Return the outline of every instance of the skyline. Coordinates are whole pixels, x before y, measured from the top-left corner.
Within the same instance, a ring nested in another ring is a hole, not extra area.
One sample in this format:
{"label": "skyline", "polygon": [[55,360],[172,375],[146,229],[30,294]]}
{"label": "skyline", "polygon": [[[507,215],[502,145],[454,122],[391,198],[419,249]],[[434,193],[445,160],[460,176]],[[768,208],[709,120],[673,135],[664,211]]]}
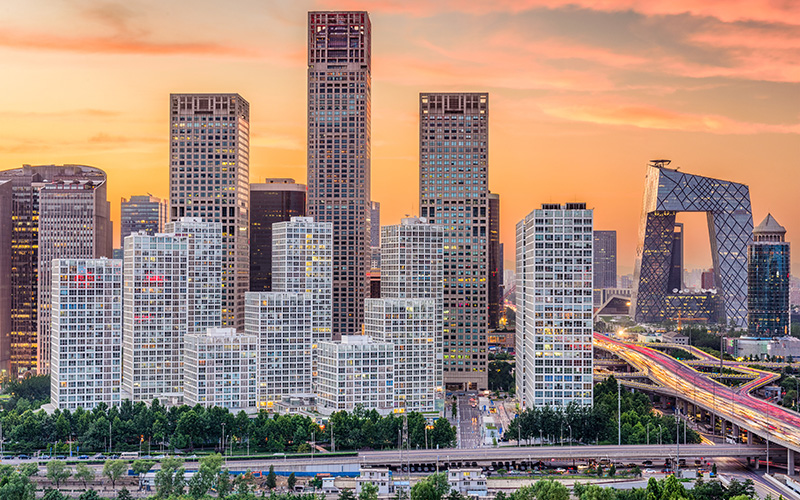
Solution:
{"label": "skyline", "polygon": [[[382,225],[396,224],[404,214],[418,215],[418,100],[420,92],[488,91],[492,100],[489,188],[501,196],[501,237],[506,246],[506,269],[513,260],[514,224],[542,203],[584,201],[595,210],[595,229],[618,230],[618,274],[632,273],[646,164],[652,158],[669,158],[685,172],[749,184],[755,222],[770,212],[787,228],[789,242],[800,228],[800,220],[792,204],[800,174],[790,167],[800,159],[800,55],[800,6],[729,5],[653,2],[643,7],[626,0],[609,0],[589,9],[595,2],[538,1],[481,3],[371,2],[236,2],[236,12],[207,1],[188,12],[186,2],[76,3],[41,1],[0,7],[5,23],[0,23],[0,54],[14,79],[7,79],[0,103],[0,160],[6,169],[26,164],[86,164],[106,170],[116,235],[119,230],[119,198],[148,193],[167,198],[169,169],[169,94],[179,92],[237,92],[251,103],[251,183],[270,177],[290,177],[306,183],[306,26],[308,10],[369,10],[373,26],[373,200],[382,202]],[[711,266],[703,216],[682,217],[687,224],[686,269]],[[236,23],[217,22],[235,13]]]}

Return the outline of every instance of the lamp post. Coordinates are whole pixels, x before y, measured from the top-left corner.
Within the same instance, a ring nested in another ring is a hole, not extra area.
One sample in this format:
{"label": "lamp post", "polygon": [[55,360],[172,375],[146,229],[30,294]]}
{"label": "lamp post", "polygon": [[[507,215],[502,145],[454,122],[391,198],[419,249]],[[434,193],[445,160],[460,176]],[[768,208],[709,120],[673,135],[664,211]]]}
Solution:
{"label": "lamp post", "polygon": [[621,385],[619,381],[617,381],[618,391],[618,446],[621,446]]}
{"label": "lamp post", "polygon": [[662,443],[661,432],[662,434],[662,426],[663,425],[659,424],[659,445],[663,444]]}
{"label": "lamp post", "polygon": [[221,439],[221,444],[222,454],[224,458],[225,452],[225,422],[222,422],[221,426],[222,430]]}
{"label": "lamp post", "polygon": [[647,445],[649,445],[649,430],[650,422],[648,422],[646,427],[647,441]]}
{"label": "lamp post", "polygon": [[543,446],[543,439],[542,434],[542,430],[540,427],[540,446]]}

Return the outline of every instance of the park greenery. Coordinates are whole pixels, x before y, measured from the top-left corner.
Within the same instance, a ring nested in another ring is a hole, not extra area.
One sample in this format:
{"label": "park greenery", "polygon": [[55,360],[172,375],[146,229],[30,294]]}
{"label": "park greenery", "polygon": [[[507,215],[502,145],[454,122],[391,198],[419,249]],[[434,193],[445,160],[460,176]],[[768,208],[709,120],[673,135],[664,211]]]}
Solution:
{"label": "park greenery", "polygon": [[[156,454],[160,450],[219,450],[224,439],[226,453],[309,453],[312,444],[329,445],[333,436],[336,451],[392,448],[397,446],[398,430],[402,429],[404,417],[392,415],[382,417],[375,411],[367,411],[357,408],[353,413],[337,412],[330,416],[326,425],[319,425],[312,418],[296,415],[278,415],[262,412],[252,418],[243,412],[233,414],[223,407],[181,406],[167,408],[156,400],[149,404],[124,401],[118,406],[111,407],[101,404],[91,410],[55,410],[51,415],[38,408],[43,400],[42,376],[8,383],[5,393],[11,396],[0,416],[5,449],[25,453],[41,449],[53,455],[73,453],[109,452],[109,438],[112,451],[140,451],[144,454]],[[457,431],[444,419],[439,419],[426,430],[428,423],[422,414],[411,412],[406,415],[411,447],[425,447],[426,443],[430,448],[454,446]]]}
{"label": "park greenery", "polygon": [[[504,436],[507,441],[520,439],[527,444],[541,440],[544,444],[568,442],[571,436],[573,442],[581,444],[614,443],[618,442],[618,401],[617,382],[613,376],[594,386],[594,405],[589,407],[570,404],[564,407],[545,406],[528,408],[511,422]],[[653,411],[653,406],[644,394],[621,390],[621,430],[622,444],[646,444],[649,436],[649,443],[674,443],[676,439],[676,424],[681,426],[679,436],[682,442],[684,434],[682,421],[678,424],[673,416],[661,415]],[[686,442],[691,443],[700,443],[700,436],[694,431],[686,428]]]}

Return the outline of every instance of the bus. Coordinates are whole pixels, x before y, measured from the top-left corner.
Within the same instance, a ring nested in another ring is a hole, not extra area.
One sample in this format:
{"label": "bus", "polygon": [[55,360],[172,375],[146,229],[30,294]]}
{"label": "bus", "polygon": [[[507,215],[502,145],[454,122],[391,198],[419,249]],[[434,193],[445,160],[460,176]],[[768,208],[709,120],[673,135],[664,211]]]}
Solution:
{"label": "bus", "polygon": [[124,452],[120,454],[120,459],[124,459],[122,460],[129,459],[127,460],[134,459],[138,459],[140,453],[136,452]]}

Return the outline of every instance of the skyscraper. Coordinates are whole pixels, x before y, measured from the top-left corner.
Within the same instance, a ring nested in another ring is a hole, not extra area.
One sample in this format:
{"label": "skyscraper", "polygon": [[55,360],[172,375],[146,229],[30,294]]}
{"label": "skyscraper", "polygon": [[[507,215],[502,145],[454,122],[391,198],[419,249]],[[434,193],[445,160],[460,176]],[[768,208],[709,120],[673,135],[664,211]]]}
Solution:
{"label": "skyscraper", "polygon": [[371,201],[370,220],[370,259],[371,257],[370,270],[371,275],[375,271],[379,272],[381,267],[381,232],[380,203],[375,201]]}
{"label": "skyscraper", "polygon": [[134,401],[151,401],[155,398],[162,398],[169,402],[179,403],[183,395],[184,335],[189,334],[202,334],[221,325],[222,278],[221,265],[222,260],[221,223],[205,222],[197,218],[186,218],[167,224],[165,229],[172,232],[149,235],[136,232],[125,239],[123,307],[123,389],[126,397]]}
{"label": "skyscraper", "polygon": [[108,406],[120,405],[121,399],[122,363],[122,314],[123,266],[122,260],[96,259],[56,259],[52,261],[52,348],[50,382],[51,388],[50,402],[55,408],[74,411],[79,407],[89,410],[103,403]]}
{"label": "skyscraper", "polygon": [[602,305],[602,294],[601,290],[609,288],[616,288],[617,279],[616,270],[617,272],[616,253],[616,231],[610,230],[599,230],[594,232],[593,264],[594,274],[593,280],[594,292],[594,304],[597,308]]}
{"label": "skyscraper", "polygon": [[381,299],[433,299],[435,307],[434,315],[436,320],[434,341],[435,349],[435,385],[437,397],[444,397],[443,378],[443,322],[444,296],[443,251],[444,230],[442,226],[427,223],[424,219],[413,217],[402,219],[401,224],[382,227],[381,249],[382,261]]}
{"label": "skyscraper", "polygon": [[789,335],[789,320],[790,310],[789,292],[791,263],[790,258],[790,245],[785,239],[786,230],[769,214],[753,231],[753,240],[748,247],[748,328],[751,335],[760,337]]}
{"label": "skyscraper", "polygon": [[371,142],[371,25],[368,12],[308,12],[308,214],[318,222],[333,223],[333,332],[335,337],[361,332],[364,314],[364,298],[368,296],[368,273],[370,262],[370,238],[369,234]]}
{"label": "skyscraper", "polygon": [[444,379],[445,385],[457,389],[482,389],[487,387],[488,259],[489,218],[488,199],[488,93],[422,93],[420,99],[420,216],[444,227]]}
{"label": "skyscraper", "polygon": [[12,286],[12,248],[13,220],[12,215],[13,185],[11,181],[0,178],[0,377],[7,377],[11,375],[11,337],[12,297],[13,293]]}
{"label": "skyscraper", "polygon": [[91,167],[75,165],[50,165],[36,166],[24,165],[20,168],[0,172],[0,180],[10,180],[12,184],[12,220],[11,251],[11,315],[10,360],[12,376],[20,377],[28,373],[36,371],[37,364],[38,296],[38,273],[39,191],[42,186],[51,182],[81,180],[92,180],[104,193],[106,176],[102,170]]}
{"label": "skyscraper", "polygon": [[39,190],[38,272],[38,354],[37,365],[39,373],[48,373],[51,353],[50,335],[51,325],[50,307],[52,279],[51,266],[52,260],[58,258],[82,258],[91,259],[103,257],[111,258],[112,252],[112,224],[110,218],[110,205],[107,200],[105,180],[99,183],[86,179],[69,181],[59,181],[45,184]]}
{"label": "skyscraper", "polygon": [[272,287],[272,252],[273,232],[272,228],[274,223],[286,221],[295,216],[306,216],[306,185],[296,184],[293,179],[283,178],[274,179],[266,179],[264,183],[250,184],[250,291],[270,291]]}
{"label": "skyscraper", "polygon": [[517,224],[517,272],[516,375],[517,393],[523,408],[548,405],[565,406],[572,402],[582,405],[591,405],[593,392],[593,354],[592,283],[593,211],[583,203],[543,204],[541,209],[536,209]]}
{"label": "skyscraper", "polygon": [[120,222],[121,220],[120,233],[120,247],[124,246],[124,238],[127,236],[136,232],[143,231],[150,235],[163,232],[165,223],[167,222],[167,201],[151,195],[141,196],[132,196],[128,199],[122,198],[121,203]]}
{"label": "skyscraper", "polygon": [[489,329],[497,329],[499,324],[499,320],[502,314],[501,305],[501,299],[502,295],[500,285],[502,280],[501,269],[500,222],[500,198],[499,194],[493,193],[488,193],[489,220],[488,263],[488,325]]}
{"label": "skyscraper", "polygon": [[222,325],[239,329],[244,326],[244,294],[249,286],[249,235],[249,103],[238,94],[170,94],[170,221],[185,217],[196,217],[208,222],[220,223],[222,227]]}

